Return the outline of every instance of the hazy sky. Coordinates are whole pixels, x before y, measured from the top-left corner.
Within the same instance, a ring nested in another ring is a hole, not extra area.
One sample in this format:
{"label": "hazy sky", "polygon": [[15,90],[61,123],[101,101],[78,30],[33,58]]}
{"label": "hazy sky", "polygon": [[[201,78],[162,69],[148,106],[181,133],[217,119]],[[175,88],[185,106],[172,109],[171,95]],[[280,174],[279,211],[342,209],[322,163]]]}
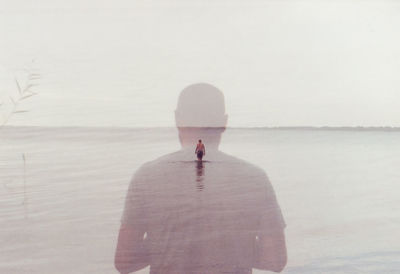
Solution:
{"label": "hazy sky", "polygon": [[400,126],[400,1],[333,1],[238,1],[204,0],[160,1],[40,0],[34,1],[0,0],[0,92],[1,112],[6,113],[11,106],[8,96],[17,96],[14,76],[24,83],[25,73],[22,69],[28,66],[36,67],[43,76],[35,90],[41,94],[21,102],[19,109],[31,112],[17,114],[9,121],[9,125],[81,126],[173,126],[176,103],[179,92],[188,85],[199,82],[207,82],[220,88],[225,95],[229,126],[299,126],[303,125],[322,126]]}

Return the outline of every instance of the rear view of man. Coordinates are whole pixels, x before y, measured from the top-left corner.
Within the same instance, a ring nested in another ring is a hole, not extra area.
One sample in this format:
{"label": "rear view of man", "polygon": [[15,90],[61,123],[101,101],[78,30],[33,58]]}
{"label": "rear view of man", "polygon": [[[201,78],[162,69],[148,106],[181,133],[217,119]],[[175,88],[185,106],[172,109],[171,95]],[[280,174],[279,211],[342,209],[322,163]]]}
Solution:
{"label": "rear view of man", "polygon": [[205,157],[205,148],[204,144],[203,144],[201,139],[199,139],[198,143],[195,150],[195,154],[197,155],[197,158],[200,162],[202,159],[204,155]]}
{"label": "rear view of man", "polygon": [[[135,174],[131,182],[126,198],[115,258],[115,266],[122,273],[129,273],[150,266],[150,273],[155,274],[217,274],[222,273],[247,274],[252,273],[253,268],[280,272],[286,264],[285,223],[273,189],[264,171],[249,163],[222,152],[218,149],[227,121],[223,93],[213,86],[206,84],[194,84],[184,89],[180,95],[175,116],[182,149],[145,164]],[[193,145],[200,137],[207,146],[207,161],[193,161]]]}

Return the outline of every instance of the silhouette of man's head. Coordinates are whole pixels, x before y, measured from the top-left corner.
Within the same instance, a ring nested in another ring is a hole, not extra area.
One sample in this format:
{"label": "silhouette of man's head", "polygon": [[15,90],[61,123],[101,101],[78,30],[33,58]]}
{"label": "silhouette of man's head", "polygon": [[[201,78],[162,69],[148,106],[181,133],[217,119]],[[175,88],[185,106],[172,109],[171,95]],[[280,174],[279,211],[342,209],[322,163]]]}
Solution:
{"label": "silhouette of man's head", "polygon": [[210,84],[198,83],[186,87],[180,94],[176,111],[176,123],[177,127],[201,127],[224,128],[227,122],[227,117],[225,114],[224,94],[218,89]]}
{"label": "silhouette of man's head", "polygon": [[200,136],[204,140],[204,144],[212,147],[218,146],[221,134],[225,129],[227,122],[227,116],[225,113],[224,95],[220,90],[210,84],[202,83],[187,86],[180,94],[176,111],[175,112],[176,126],[178,127],[180,140],[183,147],[192,146]]}

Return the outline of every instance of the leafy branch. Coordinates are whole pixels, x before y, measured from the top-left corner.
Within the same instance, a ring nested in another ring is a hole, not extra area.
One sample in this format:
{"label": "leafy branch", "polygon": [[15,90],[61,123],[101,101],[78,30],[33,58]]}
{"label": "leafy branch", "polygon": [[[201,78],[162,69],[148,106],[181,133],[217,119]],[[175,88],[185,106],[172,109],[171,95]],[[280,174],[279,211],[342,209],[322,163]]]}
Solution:
{"label": "leafy branch", "polygon": [[[11,110],[5,115],[3,115],[4,119],[2,124],[0,124],[0,128],[7,124],[7,123],[14,114],[28,112],[28,110],[23,110],[17,109],[21,102],[29,98],[38,94],[38,93],[32,90],[36,86],[38,85],[38,81],[40,80],[41,76],[40,74],[31,69],[24,69],[27,73],[27,77],[25,80],[24,85],[21,85],[21,81],[16,77],[14,78],[18,93],[14,92],[14,96],[10,95],[8,99],[9,99],[12,105]],[[22,154],[23,164],[23,190],[24,196],[22,204],[24,205],[24,215],[26,219],[28,215],[28,200],[27,193],[26,170],[26,158],[25,153]],[[0,107],[4,106],[4,102],[0,102]]]}
{"label": "leafy branch", "polygon": [[[11,112],[10,110],[4,117],[3,123],[0,126],[1,127],[7,124],[7,123],[14,114],[16,114],[28,112],[28,110],[19,110],[18,107],[22,101],[23,101],[29,98],[38,94],[38,93],[33,91],[32,88],[38,85],[37,81],[40,80],[41,77],[39,73],[30,71],[28,69],[28,76],[26,80],[24,85],[21,85],[20,81],[16,78],[15,77],[15,82],[17,89],[18,92],[16,96],[9,96],[9,99],[12,104]],[[0,102],[0,106],[1,106],[5,103],[4,102]]]}

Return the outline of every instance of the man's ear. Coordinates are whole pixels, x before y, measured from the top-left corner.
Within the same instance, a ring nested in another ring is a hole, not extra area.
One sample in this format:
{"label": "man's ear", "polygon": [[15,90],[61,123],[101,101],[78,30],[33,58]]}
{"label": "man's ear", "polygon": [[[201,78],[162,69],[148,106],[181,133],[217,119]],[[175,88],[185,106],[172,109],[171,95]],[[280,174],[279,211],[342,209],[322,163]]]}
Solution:
{"label": "man's ear", "polygon": [[226,114],[224,114],[223,119],[224,119],[223,122],[225,128],[227,125],[228,119],[228,115]]}
{"label": "man's ear", "polygon": [[179,118],[179,114],[178,110],[176,110],[174,111],[175,117],[175,123],[176,127],[180,127],[179,126],[180,123],[178,122]]}

